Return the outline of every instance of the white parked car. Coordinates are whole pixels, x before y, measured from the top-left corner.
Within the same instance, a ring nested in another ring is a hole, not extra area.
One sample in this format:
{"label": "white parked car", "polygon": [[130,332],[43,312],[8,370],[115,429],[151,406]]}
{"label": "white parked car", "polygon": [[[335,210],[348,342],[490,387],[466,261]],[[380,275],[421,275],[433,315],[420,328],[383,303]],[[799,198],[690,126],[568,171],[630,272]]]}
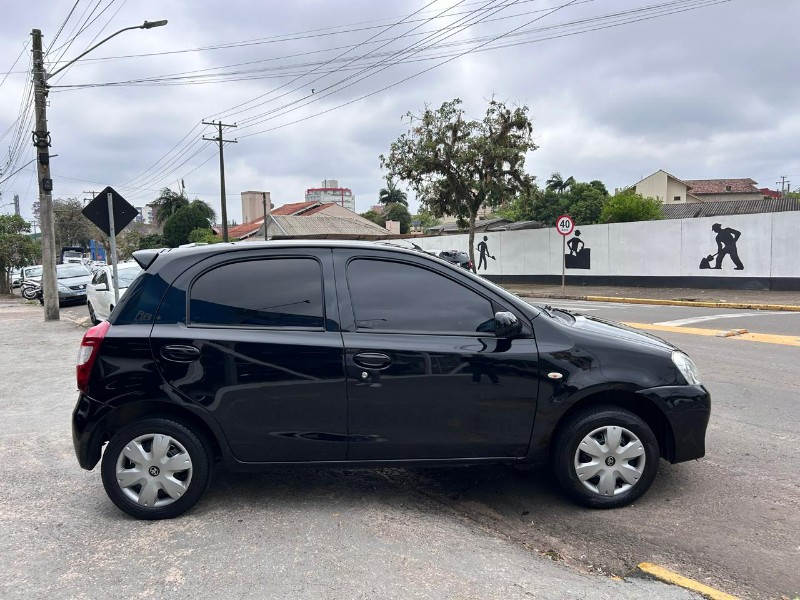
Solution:
{"label": "white parked car", "polygon": [[[113,268],[108,265],[95,271],[91,282],[87,287],[87,305],[90,318],[94,325],[107,319],[113,310],[115,302],[113,275]],[[124,262],[118,264],[119,294],[121,299],[128,287],[143,270],[134,262]]]}

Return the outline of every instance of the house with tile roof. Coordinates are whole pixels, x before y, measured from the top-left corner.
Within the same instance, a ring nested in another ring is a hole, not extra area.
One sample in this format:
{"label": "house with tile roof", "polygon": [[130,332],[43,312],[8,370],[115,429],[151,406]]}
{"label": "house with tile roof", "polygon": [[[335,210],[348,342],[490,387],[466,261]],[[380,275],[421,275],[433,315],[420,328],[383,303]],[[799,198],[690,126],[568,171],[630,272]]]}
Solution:
{"label": "house with tile roof", "polygon": [[640,194],[646,197],[655,198],[661,201],[665,205],[676,204],[696,203],[702,201],[699,197],[690,192],[691,187],[688,182],[682,180],[663,170],[659,170],[654,173],[634,184],[636,193]]}
{"label": "house with tile roof", "polygon": [[765,199],[765,195],[756,185],[756,181],[749,178],[740,178],[736,179],[712,179],[684,180],[690,188],[690,193],[704,202],[729,201],[733,200],[742,201],[752,201]]}
{"label": "house with tile roof", "polygon": [[749,178],[719,179],[680,179],[663,170],[659,170],[634,184],[636,192],[646,197],[658,198],[665,205],[708,202],[737,201],[741,202],[766,200],[779,198],[780,194],[766,188],[759,189],[755,181]]}
{"label": "house with tile roof", "polygon": [[[344,239],[377,239],[390,235],[390,231],[337,204],[312,201],[286,204],[273,209],[267,218],[268,239],[283,239],[321,237],[338,237]],[[264,241],[264,218],[261,217],[242,224],[229,227],[229,236],[230,240],[253,241]],[[221,235],[219,228],[213,228],[216,234]]]}

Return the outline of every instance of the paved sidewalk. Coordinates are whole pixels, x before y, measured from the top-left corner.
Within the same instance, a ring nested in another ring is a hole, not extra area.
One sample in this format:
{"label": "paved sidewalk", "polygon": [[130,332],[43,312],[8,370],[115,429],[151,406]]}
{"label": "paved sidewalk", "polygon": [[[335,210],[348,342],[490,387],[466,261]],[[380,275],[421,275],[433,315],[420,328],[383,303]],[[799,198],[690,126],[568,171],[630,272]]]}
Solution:
{"label": "paved sidewalk", "polygon": [[590,296],[595,297],[649,299],[673,301],[707,302],[716,303],[754,305],[779,305],[800,307],[800,292],[796,291],[733,290],[721,289],[665,288],[607,286],[586,286],[566,285],[563,292],[561,285],[519,285],[509,284],[502,286],[518,295],[526,297],[549,298],[585,299]]}

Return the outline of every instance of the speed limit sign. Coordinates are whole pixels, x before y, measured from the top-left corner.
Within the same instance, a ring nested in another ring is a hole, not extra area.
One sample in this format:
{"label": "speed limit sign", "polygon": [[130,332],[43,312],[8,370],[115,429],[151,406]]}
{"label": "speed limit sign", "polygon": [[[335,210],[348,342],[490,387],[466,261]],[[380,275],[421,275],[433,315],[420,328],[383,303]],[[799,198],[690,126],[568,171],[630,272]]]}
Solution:
{"label": "speed limit sign", "polygon": [[563,236],[568,236],[573,232],[574,228],[574,222],[570,216],[566,215],[562,215],[557,218],[556,224],[556,228],[559,234]]}

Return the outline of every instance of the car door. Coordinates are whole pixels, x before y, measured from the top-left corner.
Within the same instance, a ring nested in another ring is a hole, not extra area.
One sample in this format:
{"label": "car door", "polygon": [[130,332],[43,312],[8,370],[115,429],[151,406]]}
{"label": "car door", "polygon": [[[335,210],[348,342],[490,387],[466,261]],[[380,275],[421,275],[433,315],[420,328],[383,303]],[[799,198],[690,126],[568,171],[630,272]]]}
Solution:
{"label": "car door", "polygon": [[509,309],[457,271],[418,257],[399,259],[378,254],[366,256],[342,249],[335,252],[346,365],[350,443],[349,460],[409,460],[523,456],[528,448],[534,418],[538,388],[536,343],[529,325],[516,339],[497,338],[493,333],[495,311]]}
{"label": "car door", "polygon": [[[108,290],[110,278],[107,273],[106,269],[101,269],[96,275],[94,300],[93,305],[96,314],[99,319],[103,320],[108,318],[110,314],[110,310],[109,299],[110,295]],[[100,286],[101,290],[97,290],[97,286]],[[105,290],[101,288],[105,285]]]}
{"label": "car door", "polygon": [[178,278],[162,302],[151,336],[151,349],[164,380],[184,398],[205,407],[219,423],[237,460],[248,462],[344,461],[347,447],[346,395],[343,365],[343,346],[339,329],[334,287],[325,285],[324,273],[331,277],[332,261],[330,250],[293,251],[289,254],[239,252],[233,261],[230,253],[204,261]]}

